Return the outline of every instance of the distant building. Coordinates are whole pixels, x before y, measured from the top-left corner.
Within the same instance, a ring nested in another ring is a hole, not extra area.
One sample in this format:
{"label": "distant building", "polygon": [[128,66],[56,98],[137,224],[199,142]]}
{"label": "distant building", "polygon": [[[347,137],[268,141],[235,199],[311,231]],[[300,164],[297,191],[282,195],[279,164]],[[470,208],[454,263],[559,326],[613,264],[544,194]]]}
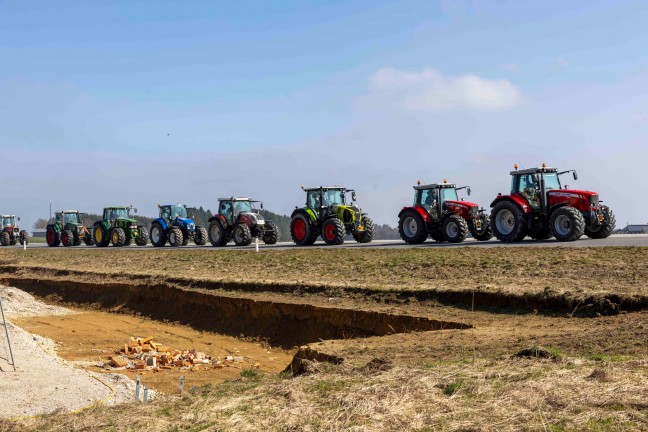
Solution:
{"label": "distant building", "polygon": [[33,229],[32,233],[32,237],[38,237],[45,238],[46,236],[46,229]]}
{"label": "distant building", "polygon": [[635,224],[631,225],[629,224],[624,231],[635,234],[640,233],[644,233],[648,234],[648,224]]}

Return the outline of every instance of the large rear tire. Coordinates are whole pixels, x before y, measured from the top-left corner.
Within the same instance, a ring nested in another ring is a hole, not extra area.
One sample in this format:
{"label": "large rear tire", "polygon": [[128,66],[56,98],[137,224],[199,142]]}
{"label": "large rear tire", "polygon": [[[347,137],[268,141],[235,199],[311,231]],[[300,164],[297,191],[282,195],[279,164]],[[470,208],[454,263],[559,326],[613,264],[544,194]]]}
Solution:
{"label": "large rear tire", "polygon": [[551,214],[550,221],[550,227],[551,233],[555,236],[558,241],[574,241],[580,238],[584,234],[585,226],[585,221],[583,216],[580,211],[573,207],[565,206],[557,209]]}
{"label": "large rear tire", "polygon": [[93,229],[93,236],[95,240],[95,245],[98,247],[105,247],[109,245],[110,239],[107,232],[101,224],[97,224]]}
{"label": "large rear tire", "polygon": [[476,219],[472,219],[468,224],[469,230],[473,238],[479,241],[487,241],[491,239],[493,234],[489,219],[483,212],[477,216],[481,225],[479,228],[476,225]]}
{"label": "large rear tire", "polygon": [[166,233],[159,224],[156,223],[152,225],[150,233],[150,238],[151,242],[154,247],[163,247],[167,241],[167,237]]}
{"label": "large rear tire", "polygon": [[374,224],[371,218],[365,216],[361,218],[361,223],[363,226],[363,231],[359,231],[353,234],[354,239],[359,243],[370,243],[373,239],[375,228]]}
{"label": "large rear tire", "polygon": [[60,232],[56,231],[55,227],[51,225],[46,227],[46,241],[49,247],[56,247],[60,245],[61,241],[60,236]]}
{"label": "large rear tire", "polygon": [[64,247],[69,247],[74,245],[74,235],[72,231],[67,229],[62,231],[61,240]]}
{"label": "large rear tire", "polygon": [[605,218],[602,224],[592,229],[585,227],[585,234],[589,237],[593,239],[599,239],[606,238],[610,236],[614,230],[616,226],[616,219],[613,211],[606,206],[603,206],[603,210]]}
{"label": "large rear tire", "polygon": [[303,246],[312,245],[315,241],[317,237],[317,232],[311,223],[309,218],[303,214],[297,214],[292,218],[290,228],[291,237],[294,243],[299,246]]}
{"label": "large rear tire", "polygon": [[234,226],[232,233],[232,236],[234,241],[237,246],[247,246],[251,244],[252,240],[252,236],[251,232],[249,228],[245,223],[239,223]]}
{"label": "large rear tire", "polygon": [[149,240],[149,232],[147,228],[143,226],[139,227],[140,231],[140,236],[134,240],[137,246],[145,246],[148,244]]}
{"label": "large rear tire", "polygon": [[88,232],[84,233],[83,239],[84,243],[88,246],[94,245],[95,243],[94,239],[92,235],[88,229]]}
{"label": "large rear tire", "polygon": [[121,247],[125,245],[127,240],[126,235],[123,229],[121,228],[114,228],[112,231],[110,236],[112,244],[115,247]]}
{"label": "large rear tire", "polygon": [[279,235],[278,227],[275,223],[271,221],[266,221],[266,231],[263,236],[262,239],[263,242],[268,245],[272,245],[277,243]]}
{"label": "large rear tire", "polygon": [[208,234],[210,243],[215,247],[221,247],[226,245],[228,241],[227,237],[227,233],[225,228],[219,220],[213,220],[209,225],[209,229]]}
{"label": "large rear tire", "polygon": [[468,226],[465,219],[457,214],[452,214],[445,217],[441,229],[445,239],[449,242],[454,243],[460,243],[464,241],[468,233]]}
{"label": "large rear tire", "polygon": [[414,210],[407,210],[400,215],[398,228],[400,236],[407,244],[419,244],[424,242],[428,236],[427,228],[420,214]]}
{"label": "large rear tire", "polygon": [[11,238],[8,232],[4,231],[0,234],[0,245],[5,246],[9,246],[11,241]]}
{"label": "large rear tire", "polygon": [[203,227],[198,227],[198,225],[195,229],[194,238],[194,243],[197,245],[202,246],[206,244],[208,235],[207,234],[207,230]]}
{"label": "large rear tire", "polygon": [[343,243],[346,232],[345,227],[341,220],[336,217],[332,217],[325,221],[322,227],[322,237],[325,242],[330,245],[339,245]]}
{"label": "large rear tire", "polygon": [[170,245],[170,246],[175,247],[182,245],[184,241],[184,237],[182,231],[177,227],[171,227],[168,232],[168,241]]}
{"label": "large rear tire", "polygon": [[494,206],[490,216],[490,224],[494,234],[501,242],[519,242],[527,235],[526,216],[520,207],[516,204],[510,201],[502,201]]}

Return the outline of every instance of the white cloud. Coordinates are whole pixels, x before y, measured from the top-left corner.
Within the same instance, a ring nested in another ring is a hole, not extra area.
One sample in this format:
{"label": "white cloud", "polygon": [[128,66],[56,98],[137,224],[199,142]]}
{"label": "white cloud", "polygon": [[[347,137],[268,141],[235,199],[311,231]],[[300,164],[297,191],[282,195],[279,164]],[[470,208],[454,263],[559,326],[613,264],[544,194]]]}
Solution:
{"label": "white cloud", "polygon": [[496,80],[485,79],[475,75],[446,76],[434,69],[427,68],[420,72],[401,71],[393,68],[385,68],[377,71],[370,79],[370,88],[373,96],[384,98],[394,106],[416,111],[445,110],[459,108],[466,108],[484,110],[495,110],[509,108],[518,104],[520,100],[520,93],[516,86],[504,79]]}

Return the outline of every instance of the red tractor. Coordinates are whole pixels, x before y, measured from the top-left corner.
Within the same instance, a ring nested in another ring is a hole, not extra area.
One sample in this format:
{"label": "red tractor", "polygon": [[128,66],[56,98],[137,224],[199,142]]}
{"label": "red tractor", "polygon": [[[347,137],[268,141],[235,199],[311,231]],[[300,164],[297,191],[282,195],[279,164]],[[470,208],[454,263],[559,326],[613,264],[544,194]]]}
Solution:
{"label": "red tractor", "polygon": [[615,216],[611,209],[600,203],[598,193],[589,191],[562,188],[559,176],[572,172],[574,181],[578,179],[576,170],[559,171],[555,168],[549,168],[544,164],[539,168],[519,170],[516,163],[515,170],[511,172],[512,183],[510,196],[499,194],[491,204],[492,210],[490,217],[495,236],[502,242],[519,242],[527,236],[537,240],[542,240],[554,237],[560,241],[573,241],[578,239],[584,234],[591,238],[599,239],[608,237],[614,230],[616,223]]}
{"label": "red tractor", "polygon": [[458,188],[444,180],[444,183],[423,185],[414,186],[415,191],[414,204],[410,207],[404,207],[399,214],[399,232],[402,239],[408,244],[418,244],[423,242],[430,236],[437,241],[445,241],[456,243],[464,241],[469,231],[476,240],[483,241],[489,240],[492,236],[488,218],[483,209],[479,209],[477,204],[458,199],[457,190],[467,189],[468,196],[470,193],[470,187],[466,186]]}
{"label": "red tractor", "polygon": [[19,228],[16,221],[21,219],[13,215],[0,215],[0,245],[4,246],[15,245],[18,241],[22,245],[29,242],[29,238],[28,232]]}

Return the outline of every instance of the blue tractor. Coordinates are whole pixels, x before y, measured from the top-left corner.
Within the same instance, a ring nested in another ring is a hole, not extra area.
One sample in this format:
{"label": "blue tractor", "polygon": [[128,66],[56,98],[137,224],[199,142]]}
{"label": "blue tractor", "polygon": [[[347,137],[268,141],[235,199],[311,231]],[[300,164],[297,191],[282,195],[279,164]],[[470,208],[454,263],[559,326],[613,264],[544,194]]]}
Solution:
{"label": "blue tractor", "polygon": [[159,217],[153,221],[150,231],[150,238],[154,247],[163,247],[168,242],[173,247],[187,245],[191,238],[196,245],[205,245],[208,239],[207,232],[205,228],[196,225],[193,220],[188,217],[187,210],[187,206],[178,204],[174,205],[171,204],[167,205],[158,205],[159,209]]}

